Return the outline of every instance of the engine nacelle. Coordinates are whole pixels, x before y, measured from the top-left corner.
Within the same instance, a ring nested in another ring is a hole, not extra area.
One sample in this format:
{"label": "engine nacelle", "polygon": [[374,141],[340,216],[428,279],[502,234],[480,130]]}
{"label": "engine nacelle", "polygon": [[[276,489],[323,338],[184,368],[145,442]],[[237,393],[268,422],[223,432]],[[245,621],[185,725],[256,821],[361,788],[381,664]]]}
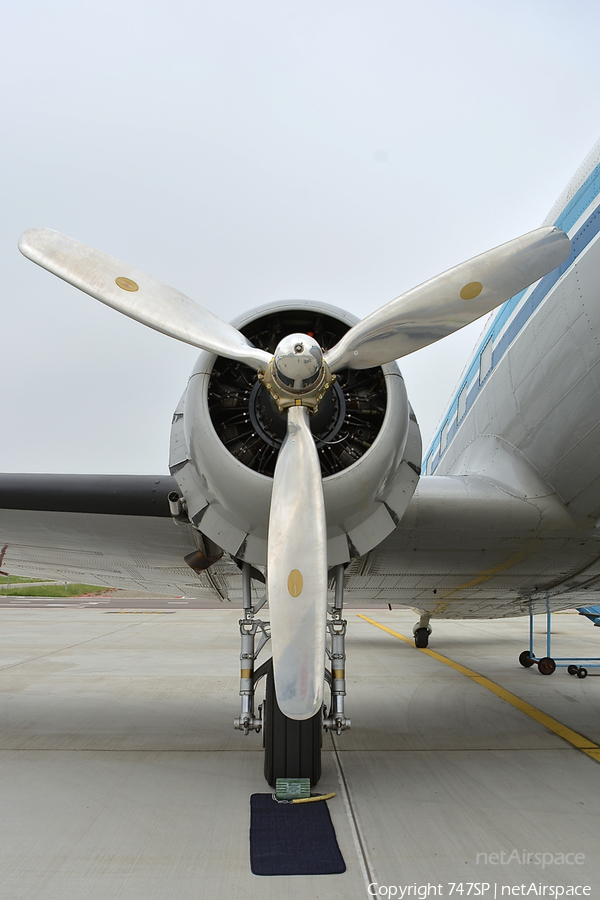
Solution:
{"label": "engine nacelle", "polygon": [[[237,559],[257,565],[266,564],[266,543],[273,474],[278,451],[286,431],[286,420],[251,368],[204,351],[199,357],[183,397],[174,416],[171,437],[170,470],[178,482],[190,519],[197,529]],[[421,448],[420,432],[396,363],[379,368],[341,371],[310,422],[322,468],[327,527],[329,567],[363,555],[380,543],[398,524],[415,489],[420,472]],[[320,346],[329,350],[357,320],[352,315],[325,304],[306,301],[290,301],[265,305],[232,322],[255,345],[272,353],[282,337],[298,331],[315,337]]]}

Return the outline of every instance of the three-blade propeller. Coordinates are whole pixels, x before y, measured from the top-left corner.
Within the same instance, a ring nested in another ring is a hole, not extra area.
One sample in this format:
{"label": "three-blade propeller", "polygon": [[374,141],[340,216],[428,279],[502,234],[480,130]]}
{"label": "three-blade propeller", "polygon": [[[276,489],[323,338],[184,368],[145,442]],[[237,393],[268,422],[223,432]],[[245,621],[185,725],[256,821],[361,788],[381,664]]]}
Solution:
{"label": "three-blade propeller", "polygon": [[570,251],[569,238],[557,228],[545,226],[454,267],[391,301],[351,328],[324,356],[309,335],[291,335],[282,340],[273,355],[253,346],[239,331],[174,289],[116,259],[47,228],[30,229],[20,238],[19,249],[29,259],[104,303],[154,329],[199,348],[255,368],[287,419],[287,434],[278,456],[273,482],[268,538],[267,584],[272,630],[272,648],[277,698],[280,708],[289,718],[308,719],[322,706],[326,620],[327,580],[326,521],[319,460],[308,417],[332,383],[331,374],[345,368],[361,369],[385,364],[441,339],[484,315],[564,262]]}

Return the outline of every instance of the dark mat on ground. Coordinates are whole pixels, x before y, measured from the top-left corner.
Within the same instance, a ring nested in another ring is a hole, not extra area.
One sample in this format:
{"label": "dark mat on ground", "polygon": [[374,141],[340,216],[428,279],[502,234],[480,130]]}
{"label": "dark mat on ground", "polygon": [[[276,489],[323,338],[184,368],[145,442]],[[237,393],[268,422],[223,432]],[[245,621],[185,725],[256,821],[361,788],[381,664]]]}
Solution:
{"label": "dark mat on ground", "polygon": [[275,801],[271,794],[253,794],[251,800],[250,850],[251,868],[254,875],[308,875],[337,874],[345,872],[346,866],[338,845],[335,832],[326,801],[298,804],[282,804]]}

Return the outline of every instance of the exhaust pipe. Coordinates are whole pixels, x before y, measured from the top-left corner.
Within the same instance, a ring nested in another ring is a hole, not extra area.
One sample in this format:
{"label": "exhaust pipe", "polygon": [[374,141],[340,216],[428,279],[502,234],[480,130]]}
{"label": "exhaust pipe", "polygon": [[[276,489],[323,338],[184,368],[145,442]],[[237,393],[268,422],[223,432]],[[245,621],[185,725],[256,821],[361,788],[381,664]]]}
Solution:
{"label": "exhaust pipe", "polygon": [[170,512],[176,524],[182,525],[189,524],[189,520],[186,507],[185,502],[176,491],[171,491],[168,495],[168,500]]}

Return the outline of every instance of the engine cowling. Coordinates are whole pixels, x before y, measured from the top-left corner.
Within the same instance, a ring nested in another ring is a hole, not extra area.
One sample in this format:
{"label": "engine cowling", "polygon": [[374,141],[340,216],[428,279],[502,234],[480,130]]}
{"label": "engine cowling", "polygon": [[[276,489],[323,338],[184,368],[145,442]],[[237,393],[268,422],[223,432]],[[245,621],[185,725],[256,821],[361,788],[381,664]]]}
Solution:
{"label": "engine cowling", "polygon": [[[257,565],[266,564],[266,542],[273,472],[286,427],[285,419],[253,370],[245,365],[204,352],[199,357],[172,421],[170,471],[178,482],[190,519],[198,530],[237,559]],[[341,371],[310,421],[321,465],[326,513],[329,567],[363,555],[382,541],[397,526],[415,489],[420,472],[421,446],[420,432],[396,363],[370,369]],[[299,332],[313,336],[326,351],[357,321],[352,315],[325,304],[307,301],[286,301],[257,308],[232,323],[255,345],[272,353],[284,335]]]}

